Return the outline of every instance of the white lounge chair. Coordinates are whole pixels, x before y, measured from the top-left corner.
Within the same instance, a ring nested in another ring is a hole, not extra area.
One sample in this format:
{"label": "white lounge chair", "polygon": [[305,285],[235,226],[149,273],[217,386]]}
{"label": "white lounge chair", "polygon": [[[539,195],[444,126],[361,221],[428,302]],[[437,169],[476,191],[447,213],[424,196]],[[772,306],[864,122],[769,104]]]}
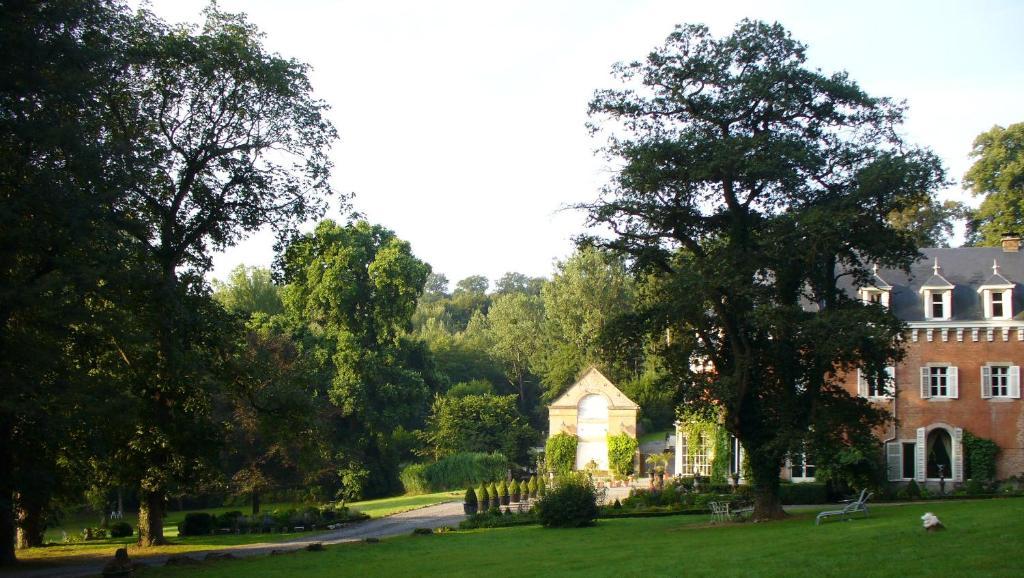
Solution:
{"label": "white lounge chair", "polygon": [[863,513],[865,517],[869,516],[869,511],[867,502],[873,494],[864,489],[861,493],[858,499],[849,503],[840,510],[836,510],[824,511],[818,514],[816,518],[816,525],[819,525],[822,520],[829,517],[841,517],[845,520],[849,520],[852,515],[859,512]]}

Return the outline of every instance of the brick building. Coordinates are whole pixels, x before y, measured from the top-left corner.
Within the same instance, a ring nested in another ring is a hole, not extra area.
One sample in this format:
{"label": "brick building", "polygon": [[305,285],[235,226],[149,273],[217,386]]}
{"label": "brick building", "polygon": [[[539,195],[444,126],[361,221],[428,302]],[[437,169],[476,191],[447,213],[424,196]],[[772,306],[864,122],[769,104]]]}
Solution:
{"label": "brick building", "polygon": [[1020,398],[1020,367],[1024,362],[1024,258],[1019,250],[1020,237],[1006,235],[1002,247],[978,248],[923,249],[924,257],[907,272],[876,269],[873,285],[857,289],[861,300],[881,302],[908,324],[905,359],[896,367],[887,368],[888,383],[872,383],[858,373],[847,377],[848,391],[881,405],[893,414],[894,422],[881,434],[890,481],[938,482],[940,478],[956,483],[964,481],[963,432],[992,440],[1000,447],[996,477],[1003,478],[1024,473],[1024,406]]}

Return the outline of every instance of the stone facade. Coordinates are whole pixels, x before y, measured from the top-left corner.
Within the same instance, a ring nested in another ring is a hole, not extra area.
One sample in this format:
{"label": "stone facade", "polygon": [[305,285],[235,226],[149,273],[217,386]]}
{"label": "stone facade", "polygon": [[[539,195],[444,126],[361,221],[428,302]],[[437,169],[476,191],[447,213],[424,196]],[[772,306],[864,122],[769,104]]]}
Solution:
{"label": "stone facade", "polygon": [[592,459],[597,462],[599,470],[607,470],[607,436],[625,433],[636,439],[638,405],[628,398],[595,368],[591,366],[570,389],[549,406],[549,436],[564,432],[578,436],[577,469],[581,469]]}

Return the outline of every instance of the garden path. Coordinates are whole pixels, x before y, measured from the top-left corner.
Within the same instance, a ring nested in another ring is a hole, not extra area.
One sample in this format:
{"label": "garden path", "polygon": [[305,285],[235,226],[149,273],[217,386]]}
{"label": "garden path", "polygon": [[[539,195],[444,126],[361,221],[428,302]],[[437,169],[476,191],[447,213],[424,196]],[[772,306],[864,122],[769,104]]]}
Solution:
{"label": "garden path", "polygon": [[[301,537],[282,542],[241,545],[190,553],[175,554],[174,557],[185,556],[200,560],[212,553],[229,553],[236,557],[243,557],[301,550],[313,542],[328,545],[362,540],[368,538],[379,538],[412,533],[415,528],[436,528],[444,526],[456,527],[464,517],[462,501],[457,501],[430,506],[371,520],[311,537]],[[43,578],[96,576],[100,573],[107,560],[77,565],[66,565],[43,568],[5,571],[0,574],[3,578]],[[166,555],[140,556],[132,556],[132,561],[152,566],[162,565],[172,556]]]}

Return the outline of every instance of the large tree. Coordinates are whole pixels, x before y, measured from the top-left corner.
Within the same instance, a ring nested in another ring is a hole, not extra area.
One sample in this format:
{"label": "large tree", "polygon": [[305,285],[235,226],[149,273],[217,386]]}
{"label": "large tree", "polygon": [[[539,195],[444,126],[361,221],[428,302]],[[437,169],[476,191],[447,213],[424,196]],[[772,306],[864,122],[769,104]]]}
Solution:
{"label": "large tree", "polygon": [[608,132],[607,155],[621,166],[599,200],[588,207],[591,221],[614,232],[606,244],[631,256],[637,269],[654,277],[652,293],[637,317],[653,336],[672,335],[663,350],[669,370],[682,385],[685,403],[714,407],[747,450],[755,496],[755,519],[783,516],[778,494],[779,474],[787,453],[802,446],[810,431],[839,441],[856,438],[885,419],[885,414],[846,392],[839,380],[844,371],[863,364],[876,378],[900,353],[897,338],[903,325],[880,306],[863,304],[851,298],[842,285],[868,283],[870,265],[907,266],[918,256],[913,233],[893,227],[887,216],[923,201],[944,179],[935,155],[902,142],[897,133],[905,108],[887,99],[869,96],[843,73],[826,75],[805,65],[805,48],[779,25],[743,20],[730,35],[715,39],[704,25],[680,26],[642,61],[617,65],[614,70],[624,87],[597,91],[590,107],[594,128]]}
{"label": "large tree", "polygon": [[984,198],[979,207],[970,213],[968,224],[968,240],[971,244],[990,246],[999,245],[1002,234],[1024,232],[1024,123],[1016,123],[1007,127],[995,126],[975,139],[971,155],[976,160],[964,177],[963,183],[976,197],[983,194]]}
{"label": "large tree", "polygon": [[113,140],[105,126],[102,96],[120,91],[125,71],[121,57],[126,44],[118,36],[127,16],[108,2],[53,1],[46,2],[0,1],[0,51],[5,57],[0,81],[0,441],[0,565],[14,563],[15,510],[23,545],[37,545],[42,536],[43,519],[53,494],[71,480],[57,462],[80,464],[87,430],[99,434],[107,420],[86,423],[102,389],[91,389],[89,358],[81,342],[104,340],[103,334],[114,326],[103,303],[122,287],[119,271],[128,257],[108,217],[124,186],[117,172],[109,170],[114,163]]}
{"label": "large tree", "polygon": [[266,225],[275,228],[284,240],[298,224],[323,212],[330,191],[328,148],[337,135],[324,114],[327,105],[313,98],[305,65],[269,52],[262,46],[260,34],[243,16],[223,13],[214,5],[207,9],[203,27],[170,26],[141,10],[128,32],[130,44],[128,90],[102,99],[108,109],[109,129],[126,144],[115,167],[130,180],[118,212],[124,232],[131,236],[144,254],[149,281],[139,315],[151,337],[149,351],[128,362],[149,367],[147,373],[135,372],[128,390],[145,402],[138,418],[138,435],[128,443],[140,478],[139,544],[150,545],[163,543],[162,518],[168,488],[203,458],[188,431],[208,421],[207,352],[214,336],[200,333],[211,328],[198,311],[209,298],[203,275],[210,267],[210,251],[232,245],[244,235]]}
{"label": "large tree", "polygon": [[335,460],[348,498],[365,492],[378,496],[398,488],[396,457],[390,450],[394,430],[400,426],[407,429],[421,425],[431,393],[439,387],[426,346],[409,339],[410,321],[431,268],[413,255],[409,244],[385,228],[363,222],[341,225],[329,220],[319,224],[314,232],[296,239],[285,249],[281,265],[287,284],[283,293],[287,314],[301,320],[317,344],[328,382],[322,390],[337,409],[333,417]]}

